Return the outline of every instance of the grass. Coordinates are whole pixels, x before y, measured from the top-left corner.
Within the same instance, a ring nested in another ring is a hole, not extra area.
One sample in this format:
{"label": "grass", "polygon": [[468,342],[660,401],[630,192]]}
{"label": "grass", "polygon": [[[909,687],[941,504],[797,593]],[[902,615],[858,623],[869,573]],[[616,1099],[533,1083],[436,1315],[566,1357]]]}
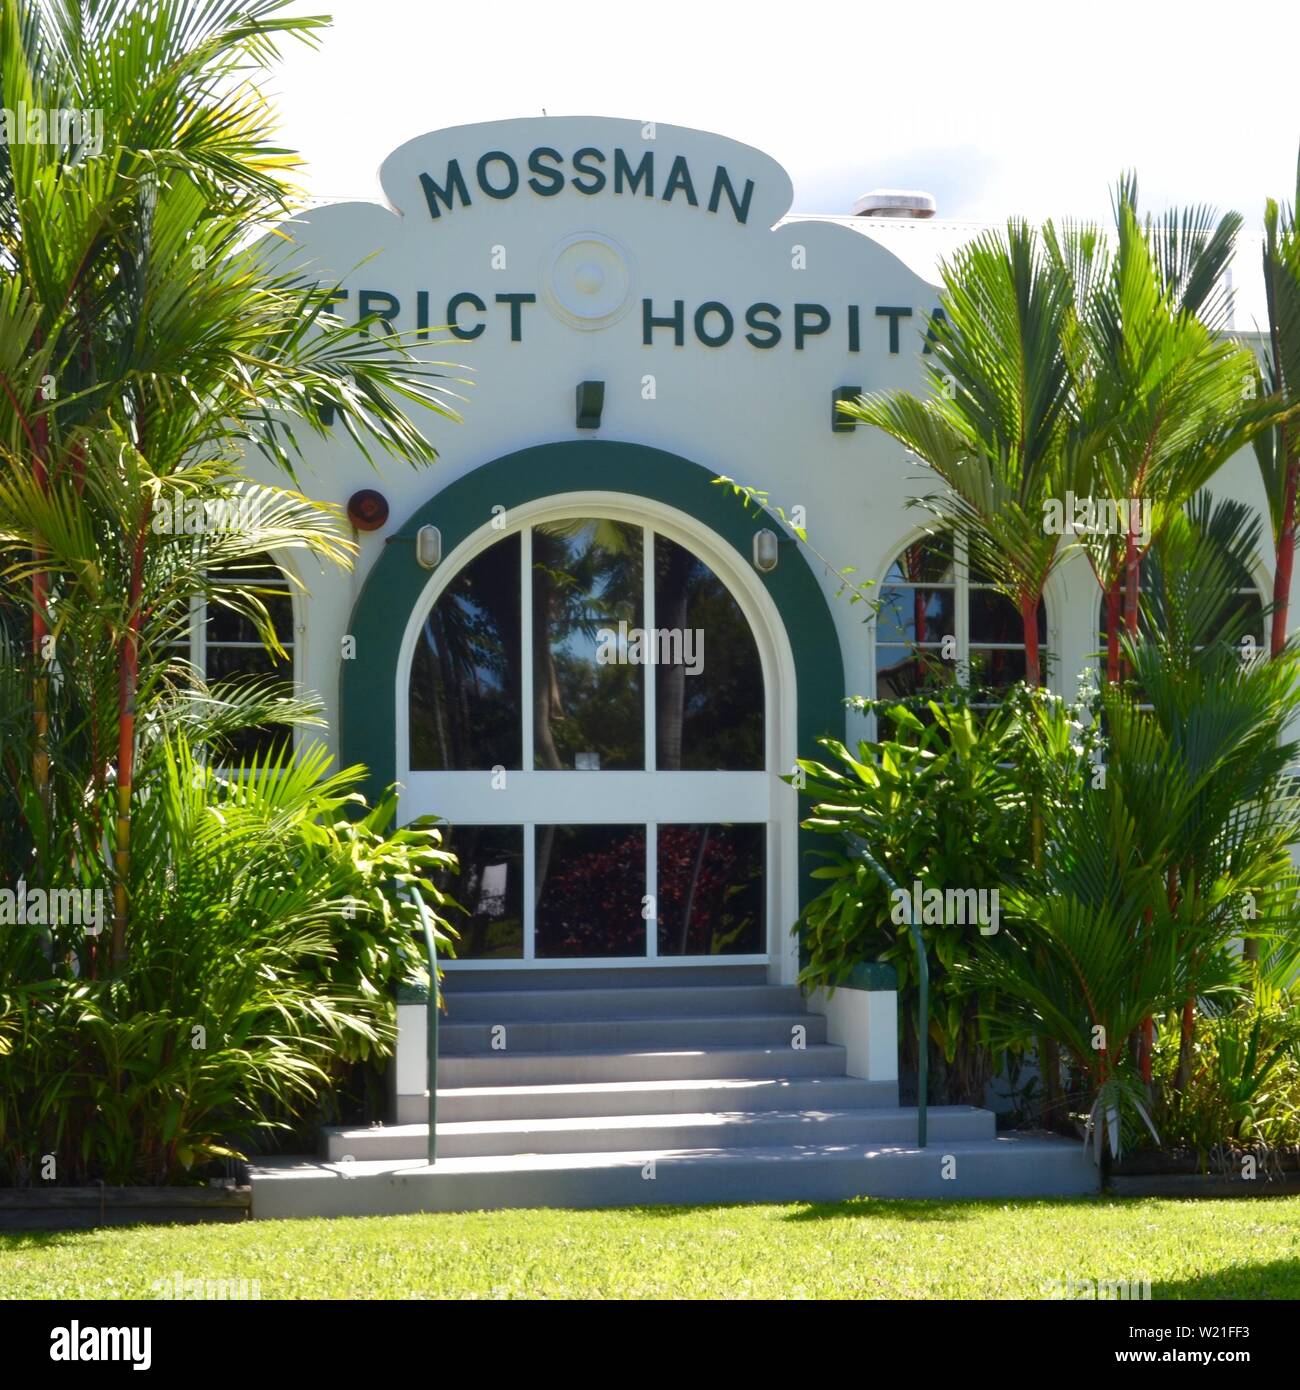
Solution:
{"label": "grass", "polygon": [[1152,1298],[1300,1298],[1300,1197],[1206,1202],[1119,1199],[1006,1202],[891,1202],[866,1199],[841,1203],[574,1211],[520,1211],[46,1232],[0,1232],[0,1287],[7,1298],[156,1298],[158,1279],[258,1280],[263,1299],[328,1298],[987,1298],[1036,1299],[1051,1296],[1051,1280],[1150,1280]]}

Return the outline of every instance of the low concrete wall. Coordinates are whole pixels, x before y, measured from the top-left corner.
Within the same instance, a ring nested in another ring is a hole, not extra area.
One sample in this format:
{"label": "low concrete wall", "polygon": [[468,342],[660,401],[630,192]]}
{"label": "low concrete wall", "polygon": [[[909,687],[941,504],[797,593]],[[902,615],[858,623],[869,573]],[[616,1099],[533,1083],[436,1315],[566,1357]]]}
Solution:
{"label": "low concrete wall", "polygon": [[[427,1119],[427,1102],[425,1098],[428,1071],[427,1056],[426,1005],[422,1002],[406,1002],[405,995],[400,995],[397,1010],[398,1034],[393,1061],[388,1068],[392,1117],[396,1123],[415,1122]],[[413,1121],[402,1116],[410,1116],[418,1104],[418,1118]]]}
{"label": "low concrete wall", "polygon": [[898,1022],[896,977],[892,967],[874,963],[856,966],[846,981],[831,990],[821,988],[811,991],[808,997],[809,1009],[827,1017],[829,1041],[847,1049],[847,1075],[875,1082],[898,1084]]}

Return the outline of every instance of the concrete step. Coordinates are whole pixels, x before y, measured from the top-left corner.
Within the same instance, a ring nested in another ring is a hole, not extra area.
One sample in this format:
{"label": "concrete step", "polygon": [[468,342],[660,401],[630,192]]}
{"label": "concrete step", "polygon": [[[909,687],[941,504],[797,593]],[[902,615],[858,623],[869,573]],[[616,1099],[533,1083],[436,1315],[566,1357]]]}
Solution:
{"label": "concrete step", "polygon": [[[439,1121],[453,1122],[547,1118],[561,1119],[653,1113],[670,1114],[744,1110],[846,1109],[897,1106],[897,1085],[837,1075],[801,1077],[697,1078],[506,1086],[478,1086],[440,1089],[438,1099]],[[427,1096],[400,1096],[397,1122],[423,1124],[427,1117]]]}
{"label": "concrete step", "polygon": [[622,987],[611,983],[578,989],[445,990],[446,1010],[443,1017],[447,1024],[477,1021],[492,1023],[532,1020],[608,1019],[622,1017],[668,1017],[777,1014],[804,1015],[806,1006],[802,993],[794,986],[748,985],[699,985]]}
{"label": "concrete step", "polygon": [[255,1219],[534,1207],[576,1208],[767,1201],[831,1201],[856,1197],[949,1199],[1050,1197],[1096,1193],[1097,1171],[1077,1141],[1005,1135],[989,1140],[938,1142],[922,1150],[902,1145],[846,1144],[534,1155],[441,1159],[433,1170],[419,1160],[381,1160],[331,1164],[301,1157],[272,1160],[251,1168],[252,1212]]}
{"label": "concrete step", "polygon": [[[736,1111],[604,1116],[581,1118],[438,1122],[439,1159],[495,1155],[626,1151],[641,1148],[676,1151],[714,1147],[773,1147],[802,1144],[909,1144],[917,1138],[916,1110],[878,1107],[873,1109]],[[328,1161],[424,1158],[427,1152],[427,1123],[365,1128],[332,1127],[324,1131],[324,1156]],[[993,1139],[996,1125],[992,1112],[971,1107],[936,1107],[928,1113],[930,1142]]]}
{"label": "concrete step", "polygon": [[621,966],[613,969],[588,966],[546,968],[492,967],[465,969],[452,962],[445,971],[442,987],[448,996],[483,991],[503,991],[632,988],[649,987],[682,988],[698,986],[764,985],[768,980],[768,968],[764,965],[725,965],[721,964]]}
{"label": "concrete step", "polygon": [[439,1025],[439,1053],[441,1059],[486,1054],[565,1052],[593,1049],[736,1047],[767,1044],[824,1043],[828,1025],[823,1015],[782,1013],[778,1014],[667,1017],[661,1016],[474,1022],[448,1022]]}
{"label": "concrete step", "polygon": [[440,1056],[438,1075],[439,1088],[532,1085],[697,1078],[827,1076],[845,1074],[845,1049],[836,1045],[810,1043],[802,1049],[780,1044],[657,1050],[599,1049],[541,1052],[510,1051],[467,1056]]}

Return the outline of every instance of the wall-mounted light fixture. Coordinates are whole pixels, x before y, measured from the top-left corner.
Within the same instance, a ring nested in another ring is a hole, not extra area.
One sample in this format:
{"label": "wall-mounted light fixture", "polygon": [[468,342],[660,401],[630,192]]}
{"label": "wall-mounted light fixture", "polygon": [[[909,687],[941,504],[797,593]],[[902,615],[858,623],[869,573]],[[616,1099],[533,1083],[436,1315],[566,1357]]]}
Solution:
{"label": "wall-mounted light fixture", "polygon": [[600,427],[603,408],[605,385],[604,381],[583,381],[578,384],[576,390],[576,428],[594,430]]}
{"label": "wall-mounted light fixture", "polygon": [[843,415],[838,408],[840,402],[852,402],[862,395],[862,388],[858,386],[843,386],[833,388],[831,407],[831,426],[833,432],[854,432],[857,423],[853,418]]}
{"label": "wall-mounted light fixture", "polygon": [[421,567],[431,570],[437,567],[442,557],[442,537],[438,527],[430,525],[420,527],[416,537],[416,558]]}
{"label": "wall-mounted light fixture", "polygon": [[779,549],[779,538],[773,530],[765,528],[754,532],[752,547],[752,559],[754,567],[761,572],[768,573],[777,568]]}

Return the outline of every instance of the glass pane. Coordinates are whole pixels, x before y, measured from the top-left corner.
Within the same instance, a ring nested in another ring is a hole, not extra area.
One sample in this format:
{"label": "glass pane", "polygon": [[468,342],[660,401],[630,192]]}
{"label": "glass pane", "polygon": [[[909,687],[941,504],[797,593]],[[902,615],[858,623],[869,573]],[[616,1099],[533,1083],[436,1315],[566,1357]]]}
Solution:
{"label": "glass pane", "polygon": [[645,894],[646,832],[644,825],[604,825],[596,826],[534,826],[536,853],[535,953],[538,958],[640,956],[646,952],[646,922],[642,914]]}
{"label": "glass pane", "polygon": [[970,683],[973,697],[978,698],[978,691],[1002,689],[1025,679],[1026,664],[1024,648],[987,650],[972,648],[970,655]]}
{"label": "glass pane", "polygon": [[[206,680],[211,683],[228,680],[264,682],[268,677],[282,677],[282,695],[293,696],[292,661],[278,659],[262,647],[209,647],[206,653]],[[249,727],[219,740],[214,747],[213,757],[217,765],[231,767],[263,758],[273,748],[279,748],[293,737],[293,729],[285,724]]]}
{"label": "glass pane", "polygon": [[951,685],[955,679],[955,663],[941,658],[937,650],[917,652],[907,648],[878,646],[876,653],[876,694],[878,699],[899,699]]}
{"label": "glass pane", "polygon": [[901,552],[885,576],[885,583],[951,583],[955,579],[952,537],[950,533],[921,539]]}
{"label": "glass pane", "polygon": [[763,824],[662,825],[658,826],[658,950],[661,955],[705,955],[762,953],[765,939],[765,898],[764,875],[766,828]]}
{"label": "glass pane", "polygon": [[210,682],[235,678],[263,678],[278,674],[285,679],[287,694],[292,678],[292,660],[276,658],[262,646],[237,647],[211,646],[206,651],[206,678]]}
{"label": "glass pane", "polygon": [[645,768],[643,667],[627,659],[631,630],[642,625],[643,532],[641,527],[603,519],[575,519],[535,526],[532,535],[534,730],[536,769],[637,770]]}
{"label": "glass pane", "polygon": [[877,641],[883,643],[940,643],[945,636],[955,635],[955,591],[951,589],[938,589],[899,587],[887,587],[881,590],[881,605],[877,621]]}
{"label": "glass pane", "polygon": [[[206,641],[210,644],[216,642],[261,642],[257,630],[251,620],[214,599],[207,603]],[[273,592],[260,592],[255,595],[267,610],[275,632],[282,644],[291,644],[294,635],[293,630],[292,599],[286,589]]]}
{"label": "glass pane", "polygon": [[524,952],[523,902],[523,828],[519,826],[445,826],[443,845],[459,856],[460,872],[439,874],[437,882],[469,915],[450,909],[447,915],[460,937],[454,948],[456,959],[522,959]]}
{"label": "glass pane", "polygon": [[515,770],[522,766],[520,536],[515,534],[495,543],[460,571],[432,608],[421,629],[412,666],[409,691],[410,755],[413,770],[481,770],[499,766]]}
{"label": "glass pane", "polygon": [[732,594],[703,561],[665,536],[654,536],[655,573],[654,647],[656,694],[656,763],[658,770],[761,770],[764,766],[764,688],[760,661],[751,628]]}
{"label": "glass pane", "polygon": [[[972,588],[969,594],[970,638],[972,642],[1023,644],[1024,633],[1023,624],[1018,608],[1009,598],[995,590]],[[1040,601],[1037,612],[1039,644],[1047,642],[1046,606]]]}

